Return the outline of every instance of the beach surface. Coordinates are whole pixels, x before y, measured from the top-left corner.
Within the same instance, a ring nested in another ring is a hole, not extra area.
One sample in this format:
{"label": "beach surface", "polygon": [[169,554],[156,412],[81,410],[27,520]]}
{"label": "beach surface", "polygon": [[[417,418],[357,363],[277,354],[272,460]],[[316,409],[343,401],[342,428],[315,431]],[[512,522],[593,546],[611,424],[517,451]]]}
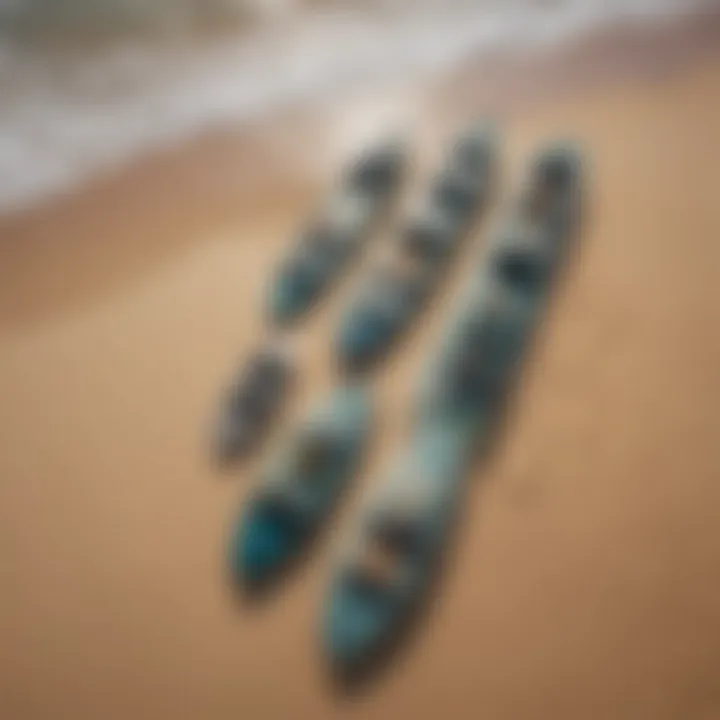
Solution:
{"label": "beach surface", "polygon": [[[0,220],[0,715],[9,720],[313,719],[344,717],[378,719],[716,720],[720,718],[720,231],[720,54],[711,47],[720,35],[703,23],[684,34],[667,34],[642,49],[622,38],[570,52],[527,74],[468,66],[443,88],[410,93],[406,111],[421,141],[418,177],[437,160],[447,133],[471,113],[498,112],[505,141],[498,211],[511,196],[529,152],[544,140],[569,135],[582,143],[592,161],[588,220],[536,343],[497,452],[469,483],[465,517],[437,601],[407,650],[376,684],[352,698],[334,693],[319,649],[319,619],[337,539],[402,442],[422,367],[492,225],[484,221],[419,327],[375,377],[380,420],[373,455],[313,557],[262,607],[240,605],[226,583],[226,534],[262,457],[230,473],[219,473],[209,454],[210,432],[221,390],[268,334],[261,312],[268,276],[329,182],[331,164],[307,165],[308,152],[345,132],[335,113],[318,108],[238,131],[219,132],[120,170],[70,195]],[[372,258],[366,258],[298,332],[302,385],[267,452],[314,398],[319,399],[335,382],[330,339],[342,309]],[[372,245],[378,252],[391,232]]]}

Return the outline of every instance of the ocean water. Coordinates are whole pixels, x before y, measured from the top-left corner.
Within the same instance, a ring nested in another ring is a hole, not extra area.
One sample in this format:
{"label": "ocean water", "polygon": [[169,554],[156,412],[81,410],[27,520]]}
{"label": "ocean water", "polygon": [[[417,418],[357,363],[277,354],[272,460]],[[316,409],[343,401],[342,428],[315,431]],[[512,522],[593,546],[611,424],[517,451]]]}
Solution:
{"label": "ocean water", "polygon": [[692,0],[0,0],[0,212],[27,206],[87,180],[90,176],[150,149],[183,139],[208,127],[258,118],[291,104],[446,71],[467,57],[500,48],[534,52],[606,24],[646,23],[691,9]]}

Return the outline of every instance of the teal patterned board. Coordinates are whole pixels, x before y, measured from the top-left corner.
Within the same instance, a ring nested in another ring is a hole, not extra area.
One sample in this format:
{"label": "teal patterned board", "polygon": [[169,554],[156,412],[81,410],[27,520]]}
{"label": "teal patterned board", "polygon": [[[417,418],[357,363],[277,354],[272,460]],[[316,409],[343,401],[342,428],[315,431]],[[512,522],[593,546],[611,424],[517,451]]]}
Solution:
{"label": "teal patterned board", "polygon": [[376,494],[371,497],[359,523],[343,546],[340,563],[333,577],[323,616],[322,637],[325,652],[339,669],[352,669],[372,658],[390,639],[419,592],[429,581],[449,523],[453,517],[472,449],[476,427],[439,422],[424,427],[414,435]]}
{"label": "teal patterned board", "polygon": [[223,394],[221,408],[212,439],[214,454],[221,463],[228,464],[251,452],[263,438],[280,412],[287,396],[295,383],[297,376],[294,358],[287,348],[269,347],[261,350],[249,360],[233,383]]}
{"label": "teal patterned board", "polygon": [[233,527],[231,539],[230,559],[233,576],[242,584],[250,586],[263,584],[273,580],[298,557],[326,518],[359,467],[371,430],[371,397],[367,388],[361,385],[345,385],[335,389],[327,400],[314,409],[295,432],[273,453],[256,486],[250,492]]}
{"label": "teal patterned board", "polygon": [[327,292],[357,254],[361,246],[369,237],[398,194],[401,186],[407,159],[404,147],[396,141],[392,141],[364,153],[348,171],[343,181],[282,263],[271,284],[268,301],[271,320],[282,327],[300,319],[318,299]]}

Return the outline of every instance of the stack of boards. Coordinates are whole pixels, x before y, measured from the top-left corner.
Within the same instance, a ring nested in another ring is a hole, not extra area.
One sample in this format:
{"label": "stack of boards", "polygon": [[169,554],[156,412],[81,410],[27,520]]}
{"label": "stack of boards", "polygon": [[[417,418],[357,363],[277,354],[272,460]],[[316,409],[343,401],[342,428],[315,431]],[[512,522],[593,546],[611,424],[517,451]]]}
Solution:
{"label": "stack of boards", "polygon": [[[431,358],[417,395],[412,432],[387,478],[378,485],[349,533],[333,575],[323,616],[323,647],[336,667],[351,670],[370,663],[396,636],[426,590],[441,555],[473,461],[492,437],[557,274],[579,225],[581,202],[581,156],[573,147],[555,144],[540,149],[530,162],[528,173],[502,224],[482,252],[435,357]],[[341,380],[335,390],[306,416],[272,455],[242,507],[231,536],[230,561],[233,579],[247,589],[270,585],[307,549],[358,471],[372,434],[374,407],[367,374],[413,324],[437,290],[446,269],[487,204],[495,182],[498,143],[492,128],[475,124],[453,140],[442,169],[432,179],[420,213],[409,218],[397,232],[392,265],[371,272],[342,317],[334,342]],[[392,143],[370,151],[353,163],[327,207],[295,246],[272,283],[269,298],[269,321],[281,329],[295,323],[331,288],[386,215],[400,192],[408,157],[402,146]],[[255,447],[278,413],[297,376],[294,359],[276,347],[259,352],[225,396],[217,436],[217,452],[226,461]]]}
{"label": "stack of boards", "polygon": [[524,193],[484,253],[437,356],[433,358],[419,398],[415,426],[403,453],[362,514],[348,541],[348,549],[334,573],[324,619],[324,642],[328,655],[340,666],[354,667],[368,661],[390,641],[425,590],[442,551],[474,456],[487,445],[501,416],[504,403],[524,355],[579,216],[579,155],[570,148],[555,147],[546,149],[534,160]]}

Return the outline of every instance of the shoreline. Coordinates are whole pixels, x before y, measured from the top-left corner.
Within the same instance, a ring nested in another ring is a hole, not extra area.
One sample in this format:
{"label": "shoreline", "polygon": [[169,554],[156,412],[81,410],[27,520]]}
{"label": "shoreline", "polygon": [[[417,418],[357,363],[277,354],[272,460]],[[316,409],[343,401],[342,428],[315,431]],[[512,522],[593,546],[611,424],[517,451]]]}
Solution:
{"label": "shoreline", "polygon": [[[111,293],[130,280],[204,238],[251,227],[268,215],[267,208],[282,205],[282,214],[294,214],[298,221],[286,230],[292,234],[299,228],[341,162],[326,141],[339,133],[336,107],[327,104],[296,108],[240,128],[216,129],[182,144],[151,153],[62,196],[53,197],[35,207],[0,216],[0,264],[11,283],[0,283],[0,330],[37,320],[83,303],[85,297]],[[608,85],[631,84],[640,80],[657,81],[697,60],[718,55],[714,41],[720,37],[720,13],[700,13],[652,28],[624,28],[581,40],[537,58],[486,57],[466,64],[454,74],[426,86],[421,93],[412,91],[404,109],[402,91],[390,99],[390,117],[403,117],[422,151],[437,152],[447,134],[466,116],[487,114],[511,124],[525,113],[564,100],[581,100]],[[370,95],[343,107],[344,116],[361,115],[378,100]],[[325,154],[316,163],[311,159],[312,148],[324,141]],[[89,268],[85,276],[72,270],[79,266]],[[357,137],[345,144],[362,146]],[[74,272],[74,282],[64,282]]]}
{"label": "shoreline", "polygon": [[[421,115],[424,108],[433,126],[444,120],[454,124],[460,116],[476,113],[516,116],[518,112],[564,98],[580,97],[607,84],[621,84],[642,78],[657,78],[717,52],[720,35],[720,13],[712,9],[700,9],[674,19],[656,19],[652,25],[629,26],[619,25],[587,33],[553,46],[526,54],[514,49],[481,53],[435,79],[417,80],[422,98],[411,112],[410,122],[414,128],[423,126]],[[152,176],[161,181],[181,175],[192,187],[195,165],[206,155],[208,164],[222,162],[222,173],[227,175],[225,186],[211,183],[206,192],[209,197],[230,189],[243,193],[248,206],[265,193],[327,180],[329,169],[325,161],[319,179],[316,168],[302,167],[297,158],[282,155],[297,149],[297,145],[317,137],[332,123],[333,99],[324,98],[273,111],[265,117],[236,124],[222,123],[165,147],[151,149],[62,192],[54,193],[30,206],[0,213],[0,231],[11,231],[34,215],[74,208],[81,196],[96,194],[99,201],[134,184],[138,179]],[[260,184],[252,174],[259,161],[266,166]],[[359,99],[341,100],[341,104],[360,102],[374,94],[372,90],[359,93]],[[291,132],[299,135],[299,143],[282,142]],[[343,158],[330,158],[329,165],[335,166]],[[200,168],[206,179],[211,176],[208,169]],[[194,185],[188,195],[203,191]],[[400,85],[405,90],[414,83],[409,81]],[[244,162],[237,160],[249,153],[251,157]],[[157,191],[163,192],[163,183],[159,181]],[[394,91],[380,90],[381,96]]]}

